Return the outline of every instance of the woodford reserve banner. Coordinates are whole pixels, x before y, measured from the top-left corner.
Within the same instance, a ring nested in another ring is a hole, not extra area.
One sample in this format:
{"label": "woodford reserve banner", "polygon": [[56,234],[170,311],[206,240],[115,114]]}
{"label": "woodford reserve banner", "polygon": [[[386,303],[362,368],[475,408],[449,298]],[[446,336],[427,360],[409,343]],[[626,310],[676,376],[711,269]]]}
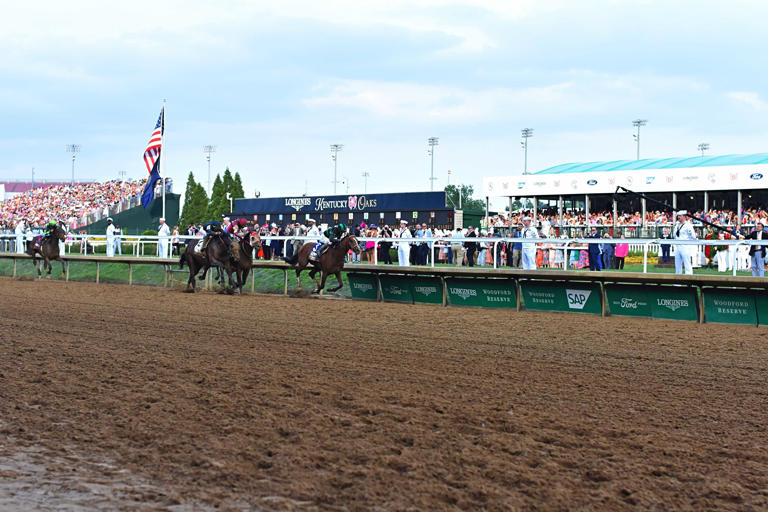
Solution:
{"label": "woodford reserve banner", "polygon": [[555,282],[529,281],[521,280],[520,283],[523,303],[526,309],[537,310],[574,312],[595,314],[602,315],[602,291],[599,283],[587,282]]}

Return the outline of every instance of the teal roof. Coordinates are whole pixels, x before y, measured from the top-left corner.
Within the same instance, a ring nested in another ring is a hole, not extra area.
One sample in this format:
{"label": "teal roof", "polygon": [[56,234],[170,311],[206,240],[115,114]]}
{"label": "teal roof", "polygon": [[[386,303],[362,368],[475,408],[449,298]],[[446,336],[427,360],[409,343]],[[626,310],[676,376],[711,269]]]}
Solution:
{"label": "teal roof", "polygon": [[537,175],[548,174],[556,174],[617,171],[636,170],[685,168],[742,165],[768,164],[768,153],[758,153],[760,154],[743,155],[701,156],[677,158],[626,160],[621,160],[604,162],[572,163],[562,164],[532,173]]}

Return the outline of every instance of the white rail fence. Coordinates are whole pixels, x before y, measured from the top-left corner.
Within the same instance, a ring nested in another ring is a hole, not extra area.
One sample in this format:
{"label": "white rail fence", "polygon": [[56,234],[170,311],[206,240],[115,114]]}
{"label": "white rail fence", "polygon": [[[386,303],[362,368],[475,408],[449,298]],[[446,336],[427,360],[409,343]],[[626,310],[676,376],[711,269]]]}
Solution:
{"label": "white rail fence", "polygon": [[[592,244],[608,245],[629,244],[629,252],[643,252],[643,273],[648,273],[648,255],[658,255],[662,246],[670,246],[671,257],[675,255],[675,246],[697,246],[692,256],[694,268],[702,266],[705,246],[728,246],[728,269],[736,275],[737,270],[749,270],[749,247],[753,245],[768,246],[768,240],[678,240],[642,239],[542,238],[537,239],[488,237],[410,238],[356,237],[362,248],[369,242],[373,242],[373,264],[379,264],[378,251],[381,242],[391,242],[393,249],[404,243],[409,247],[427,244],[427,266],[435,267],[436,248],[442,249],[457,244],[462,246],[462,259],[466,252],[462,245],[469,243],[479,244],[478,250],[491,250],[493,255],[491,268],[499,268],[501,259],[500,254],[501,243],[535,244],[538,249],[561,251],[562,260],[555,258],[565,271],[569,268],[571,252],[585,250]],[[198,240],[202,237],[184,235],[163,237],[159,236],[139,235],[114,237],[115,248],[129,245],[131,256],[168,257],[173,256],[173,248],[190,240]],[[60,242],[60,249],[65,254],[86,254],[86,247],[106,246],[107,240],[106,235],[90,235],[68,234],[66,242]],[[0,252],[19,252],[19,244],[24,245],[35,237],[28,235],[0,234]],[[288,256],[288,243],[293,241],[318,242],[318,237],[278,236],[261,236],[262,244],[266,245],[273,241],[282,241],[281,256]]]}

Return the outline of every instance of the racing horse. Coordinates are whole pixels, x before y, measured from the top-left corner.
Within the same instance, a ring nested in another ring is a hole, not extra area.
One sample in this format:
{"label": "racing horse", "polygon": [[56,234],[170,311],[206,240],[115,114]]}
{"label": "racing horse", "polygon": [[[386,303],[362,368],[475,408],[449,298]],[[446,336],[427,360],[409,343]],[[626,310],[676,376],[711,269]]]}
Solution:
{"label": "racing horse", "polygon": [[194,293],[196,285],[196,276],[202,268],[203,274],[200,280],[204,281],[207,271],[210,267],[204,254],[196,251],[196,246],[203,239],[190,239],[186,241],[186,246],[180,257],[179,264],[179,268],[182,270],[185,262],[189,268],[189,276],[186,293]]}
{"label": "racing horse", "polygon": [[[214,236],[208,243],[204,253],[209,267],[216,267],[224,272],[219,272],[219,282],[221,287],[226,289],[227,293],[239,292],[239,288],[238,283],[235,283],[233,276],[237,269],[237,263],[233,255],[231,245],[220,236]],[[228,277],[229,288],[225,288],[224,279],[224,273]]]}
{"label": "racing horse", "polygon": [[27,243],[27,254],[31,256],[35,267],[38,273],[38,277],[42,276],[41,270],[38,264],[37,254],[44,259],[43,267],[46,271],[47,276],[51,276],[52,266],[51,261],[56,260],[60,262],[62,266],[62,279],[65,279],[65,265],[61,257],[59,249],[59,241],[64,242],[66,239],[66,230],[62,222],[58,221],[52,231],[50,237],[39,236]]}
{"label": "racing horse", "polygon": [[[344,266],[344,258],[348,251],[351,250],[358,254],[362,251],[355,236],[351,235],[346,235],[340,241],[336,247],[329,247],[315,262],[308,260],[315,242],[309,242],[303,245],[295,255],[291,258],[285,261],[294,267],[295,265],[299,291],[302,289],[300,275],[302,271],[311,265],[312,267],[308,275],[314,280],[318,287],[312,293],[320,293],[325,286],[326,280],[329,275],[335,275],[338,282],[338,286],[328,289],[328,292],[335,292],[343,287],[343,282],[341,276],[341,272]],[[323,277],[319,282],[315,276],[320,271]]]}
{"label": "racing horse", "polygon": [[254,231],[248,233],[239,241],[233,243],[233,249],[237,251],[237,260],[236,271],[238,286],[241,291],[253,266],[253,254],[259,252],[263,246],[258,232]]}

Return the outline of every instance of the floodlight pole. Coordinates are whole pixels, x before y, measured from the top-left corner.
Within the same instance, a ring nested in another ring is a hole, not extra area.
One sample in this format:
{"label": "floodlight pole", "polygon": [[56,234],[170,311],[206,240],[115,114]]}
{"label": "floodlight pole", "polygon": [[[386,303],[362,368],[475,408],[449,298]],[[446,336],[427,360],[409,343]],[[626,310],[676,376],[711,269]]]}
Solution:
{"label": "floodlight pole", "polygon": [[66,151],[72,153],[72,172],[71,185],[74,186],[75,182],[75,166],[76,154],[80,152],[81,148],[80,144],[70,144],[66,146]]}
{"label": "floodlight pole", "polygon": [[334,173],[333,184],[334,188],[333,191],[335,196],[337,190],[336,188],[338,183],[337,178],[337,157],[338,153],[343,149],[343,144],[331,144],[330,147],[332,155],[331,156],[334,163]]}
{"label": "floodlight pole", "polygon": [[428,152],[431,158],[431,163],[430,186],[430,191],[434,191],[434,182],[436,179],[434,176],[434,151],[435,146],[439,143],[439,137],[428,137],[428,143],[429,147]]}
{"label": "floodlight pole", "polygon": [[527,167],[527,157],[528,139],[533,136],[534,128],[525,128],[521,130],[522,139],[521,144],[524,150],[524,175],[528,174]]}
{"label": "floodlight pole", "polygon": [[211,189],[211,175],[210,170],[211,154],[217,152],[217,146],[211,145],[204,145],[203,148],[203,152],[206,153],[206,157],[208,165],[208,194],[210,199]]}
{"label": "floodlight pole", "polygon": [[370,176],[370,172],[366,171],[364,171],[362,172],[362,176],[364,179],[364,193],[368,194],[367,193],[367,180]]}
{"label": "floodlight pole", "polygon": [[636,126],[636,133],[634,136],[636,143],[636,159],[639,160],[640,158],[640,127],[645,126],[648,121],[644,119],[635,119],[632,123],[635,128]]}
{"label": "floodlight pole", "polygon": [[702,158],[703,157],[706,150],[707,151],[708,151],[710,146],[709,145],[708,143],[702,143],[698,144],[698,149],[701,153]]}

